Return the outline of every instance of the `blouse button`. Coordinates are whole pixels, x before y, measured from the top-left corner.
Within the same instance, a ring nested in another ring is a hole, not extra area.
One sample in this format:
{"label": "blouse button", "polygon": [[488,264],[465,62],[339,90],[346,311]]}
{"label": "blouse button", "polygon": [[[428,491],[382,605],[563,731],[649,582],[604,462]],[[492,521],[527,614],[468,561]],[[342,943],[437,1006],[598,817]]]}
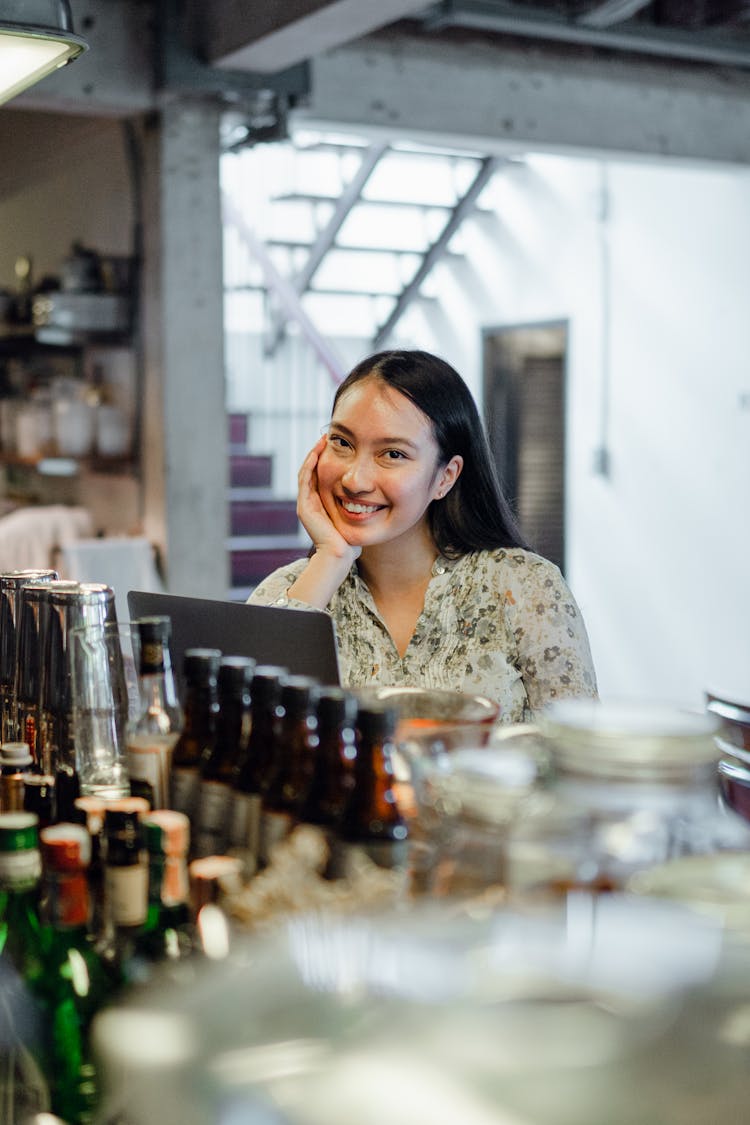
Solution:
{"label": "blouse button", "polygon": [[441,564],[438,564],[435,569],[435,573],[438,575],[441,575],[445,573],[445,566]]}
{"label": "blouse button", "polygon": [[274,604],[278,606],[287,606],[289,600],[286,595],[283,595],[278,598]]}

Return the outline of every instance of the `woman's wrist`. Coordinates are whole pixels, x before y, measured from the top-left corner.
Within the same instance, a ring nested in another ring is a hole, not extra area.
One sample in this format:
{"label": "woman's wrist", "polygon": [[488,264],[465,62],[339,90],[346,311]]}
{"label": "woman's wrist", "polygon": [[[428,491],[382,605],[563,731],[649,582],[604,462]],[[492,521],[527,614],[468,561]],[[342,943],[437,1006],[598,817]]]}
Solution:
{"label": "woman's wrist", "polygon": [[330,547],[320,547],[315,550],[303,572],[287,592],[287,596],[324,610],[333,596],[343,582],[360,552],[359,548],[350,548],[342,554]]}

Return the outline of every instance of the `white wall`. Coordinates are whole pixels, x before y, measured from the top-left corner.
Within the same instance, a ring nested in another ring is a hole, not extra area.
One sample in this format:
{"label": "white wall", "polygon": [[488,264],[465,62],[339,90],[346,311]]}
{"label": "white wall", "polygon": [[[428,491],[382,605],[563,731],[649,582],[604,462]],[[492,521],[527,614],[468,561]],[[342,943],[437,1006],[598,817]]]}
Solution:
{"label": "white wall", "polygon": [[[479,391],[481,327],[567,318],[570,326],[567,402],[568,578],[586,616],[603,696],[657,698],[700,707],[708,686],[745,700],[750,694],[750,610],[747,591],[750,542],[750,322],[746,312],[750,256],[750,172],[663,165],[537,157],[496,179],[488,192],[497,207],[498,220],[477,218],[465,235],[473,248],[470,291],[447,264],[439,280],[448,322],[435,330],[418,310],[401,327],[423,346],[440,348]],[[609,450],[612,471],[605,478],[594,471],[594,455],[601,445]]]}

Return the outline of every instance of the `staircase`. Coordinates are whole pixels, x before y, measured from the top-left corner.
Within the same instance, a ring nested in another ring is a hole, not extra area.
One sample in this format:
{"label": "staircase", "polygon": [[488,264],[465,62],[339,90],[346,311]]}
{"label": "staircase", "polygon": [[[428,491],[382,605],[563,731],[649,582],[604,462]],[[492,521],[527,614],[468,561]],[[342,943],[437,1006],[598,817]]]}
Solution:
{"label": "staircase", "polygon": [[230,600],[245,601],[256,585],[272,570],[305,555],[309,545],[297,519],[295,498],[287,500],[274,497],[272,490],[273,456],[249,453],[248,416],[243,414],[230,414],[228,419],[230,467],[229,492],[230,525],[227,546],[230,557]]}

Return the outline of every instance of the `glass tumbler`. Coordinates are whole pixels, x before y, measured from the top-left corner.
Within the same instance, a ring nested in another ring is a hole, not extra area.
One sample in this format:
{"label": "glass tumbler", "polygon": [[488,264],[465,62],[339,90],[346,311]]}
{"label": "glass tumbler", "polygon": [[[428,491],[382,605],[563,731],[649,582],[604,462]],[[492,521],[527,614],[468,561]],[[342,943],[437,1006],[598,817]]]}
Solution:
{"label": "glass tumbler", "polygon": [[73,732],[75,763],[82,795],[95,796],[106,801],[130,795],[125,736],[127,723],[138,711],[137,655],[134,651],[138,636],[128,623],[104,623],[73,628],[70,633],[69,646]]}

